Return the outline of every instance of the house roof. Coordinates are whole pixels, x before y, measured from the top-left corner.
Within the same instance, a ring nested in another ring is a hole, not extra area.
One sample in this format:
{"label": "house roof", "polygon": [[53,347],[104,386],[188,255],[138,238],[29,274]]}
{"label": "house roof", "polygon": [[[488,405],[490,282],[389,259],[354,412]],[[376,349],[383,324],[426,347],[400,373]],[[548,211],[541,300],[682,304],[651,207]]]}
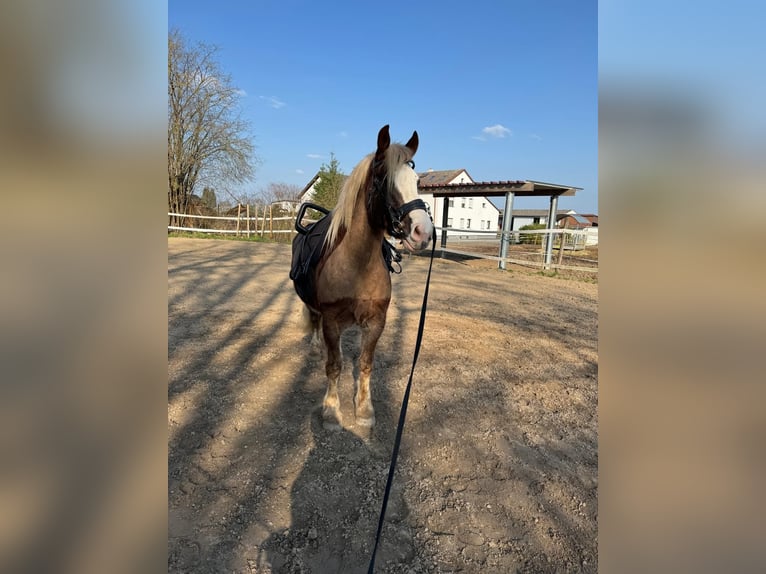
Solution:
{"label": "house roof", "polygon": [[569,218],[570,217],[573,218],[577,223],[582,225],[589,226],[591,225],[591,221],[586,218],[585,218],[578,214],[570,214]]}
{"label": "house roof", "polygon": [[475,182],[455,184],[441,183],[425,183],[421,180],[419,187],[422,192],[431,193],[435,197],[504,196],[508,193],[513,193],[517,196],[531,197],[574,196],[581,188],[529,180],[519,180],[480,182]]}
{"label": "house roof", "polygon": [[[550,211],[546,209],[513,209],[512,213],[513,217],[547,217]],[[569,210],[557,210],[556,214],[558,219],[560,217],[565,217],[569,214]]]}
{"label": "house roof", "polygon": [[317,172],[301,191],[299,195],[299,197],[300,197],[304,196],[309,189],[316,183],[319,178],[320,173],[318,172]]}
{"label": "house roof", "polygon": [[[304,196],[313,185],[319,180],[321,172],[317,172],[311,180],[304,187],[299,194],[298,199]],[[348,175],[342,175],[343,179],[343,183],[348,177]]]}
{"label": "house roof", "polygon": [[[447,185],[459,175],[464,172],[468,174],[466,170],[461,168],[462,169],[446,170],[438,170],[440,171],[431,170],[422,173],[418,173],[419,179],[420,177],[419,186],[422,187],[432,185]],[[469,174],[468,176],[472,180]]]}

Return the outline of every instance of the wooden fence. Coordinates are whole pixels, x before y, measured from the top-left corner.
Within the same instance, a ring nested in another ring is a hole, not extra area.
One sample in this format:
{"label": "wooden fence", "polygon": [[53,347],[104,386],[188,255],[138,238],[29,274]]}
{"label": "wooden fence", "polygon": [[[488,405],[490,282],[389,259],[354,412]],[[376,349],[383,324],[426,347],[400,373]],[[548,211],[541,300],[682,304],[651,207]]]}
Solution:
{"label": "wooden fence", "polygon": [[[272,239],[285,235],[289,237],[294,231],[294,216],[282,216],[274,217],[273,211],[269,205],[261,211],[256,207],[251,216],[249,206],[240,206],[237,216],[218,216],[183,214],[168,212],[168,217],[175,217],[185,225],[168,225],[168,231],[181,231],[218,234],[231,234],[239,237],[266,236]],[[191,222],[200,220],[200,224],[192,226]]]}

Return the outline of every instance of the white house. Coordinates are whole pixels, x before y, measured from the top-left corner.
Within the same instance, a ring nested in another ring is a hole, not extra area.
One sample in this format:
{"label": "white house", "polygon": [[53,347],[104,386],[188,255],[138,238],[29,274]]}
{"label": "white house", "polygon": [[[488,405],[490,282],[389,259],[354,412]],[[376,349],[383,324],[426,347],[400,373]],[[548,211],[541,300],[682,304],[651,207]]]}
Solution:
{"label": "white house", "polygon": [[[484,231],[489,238],[499,229],[499,209],[485,197],[450,198],[448,227],[454,228],[448,231],[448,236],[482,236],[476,231]],[[472,179],[465,169],[437,171],[431,170],[418,174],[420,178],[420,184],[438,184],[473,183]],[[432,194],[420,192],[419,197],[425,201],[429,206],[435,225],[442,226],[443,199],[435,200]],[[321,175],[317,173],[306,185],[302,190],[300,196],[300,202],[312,201],[316,185],[319,181]]]}
{"label": "white house", "polygon": [[[493,238],[499,227],[500,210],[486,197],[457,197],[449,198],[448,221],[448,236],[480,237],[485,234],[489,238]],[[448,170],[437,171],[430,169],[426,172],[419,174],[421,186],[432,185],[445,185],[465,183],[473,183],[472,179],[465,169]],[[433,194],[421,192],[418,196],[429,205],[435,225],[441,227],[443,218],[443,198],[434,199]]]}

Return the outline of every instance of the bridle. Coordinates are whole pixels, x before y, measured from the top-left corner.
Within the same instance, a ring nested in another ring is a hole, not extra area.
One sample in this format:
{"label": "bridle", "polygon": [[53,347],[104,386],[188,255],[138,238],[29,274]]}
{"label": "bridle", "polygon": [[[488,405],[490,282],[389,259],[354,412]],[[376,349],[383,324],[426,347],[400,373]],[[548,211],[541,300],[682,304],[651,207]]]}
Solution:
{"label": "bridle", "polygon": [[[403,220],[411,211],[420,209],[426,211],[430,215],[430,209],[428,205],[424,200],[417,198],[406,203],[398,207],[392,205],[388,196],[386,189],[387,172],[382,178],[378,175],[380,171],[379,167],[381,162],[376,162],[373,166],[373,193],[371,197],[371,202],[375,197],[384,202],[385,208],[386,230],[388,234],[397,239],[402,240],[406,237]],[[410,160],[406,162],[414,171],[415,164],[414,161]]]}

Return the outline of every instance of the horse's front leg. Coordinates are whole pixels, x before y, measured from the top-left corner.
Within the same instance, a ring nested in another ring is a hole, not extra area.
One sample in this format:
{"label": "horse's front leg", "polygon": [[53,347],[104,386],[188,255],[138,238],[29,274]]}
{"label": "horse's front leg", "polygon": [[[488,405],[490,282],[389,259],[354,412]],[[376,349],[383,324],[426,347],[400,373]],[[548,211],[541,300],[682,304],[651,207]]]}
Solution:
{"label": "horse's front leg", "polygon": [[336,322],[324,319],[322,323],[322,329],[327,351],[326,371],[327,381],[327,387],[322,409],[323,427],[329,430],[340,430],[342,426],[342,418],[338,390],[338,385],[341,371],[342,359],[340,345],[340,329]]}
{"label": "horse's front leg", "polygon": [[370,380],[376,346],[385,325],[385,314],[381,317],[369,320],[362,325],[361,351],[359,369],[359,378],[354,400],[356,421],[358,425],[372,428],[375,423],[375,418],[370,389]]}

